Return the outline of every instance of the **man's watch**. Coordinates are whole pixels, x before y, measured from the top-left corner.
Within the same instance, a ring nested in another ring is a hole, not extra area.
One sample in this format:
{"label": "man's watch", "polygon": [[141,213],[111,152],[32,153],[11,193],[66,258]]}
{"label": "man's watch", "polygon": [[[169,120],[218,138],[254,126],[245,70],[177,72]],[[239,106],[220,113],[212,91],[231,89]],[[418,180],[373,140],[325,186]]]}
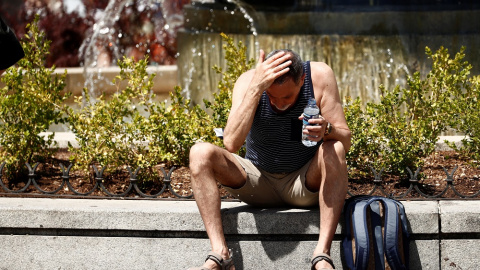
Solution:
{"label": "man's watch", "polygon": [[332,131],[332,127],[333,127],[330,122],[327,122],[327,124],[324,135],[325,136],[329,135]]}

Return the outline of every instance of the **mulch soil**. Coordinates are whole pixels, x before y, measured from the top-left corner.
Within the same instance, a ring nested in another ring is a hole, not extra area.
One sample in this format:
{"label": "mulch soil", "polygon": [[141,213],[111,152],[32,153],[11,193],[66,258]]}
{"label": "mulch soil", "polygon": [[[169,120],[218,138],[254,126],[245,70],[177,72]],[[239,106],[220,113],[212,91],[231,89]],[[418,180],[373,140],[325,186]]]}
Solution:
{"label": "mulch soil", "polygon": [[[77,195],[66,185],[61,186],[63,181],[60,163],[67,167],[70,163],[69,158],[70,154],[67,150],[61,149],[51,159],[39,164],[35,172],[35,181],[38,187],[31,183],[25,191],[15,193],[9,192],[0,186],[0,196],[19,197],[55,197],[76,198],[80,197],[95,198],[115,198],[105,193],[100,187],[95,187],[94,169],[87,177],[81,171],[71,171],[69,181],[74,190],[84,195]],[[455,169],[453,186],[457,192],[468,197],[478,193],[480,189],[480,169],[478,165],[474,165],[454,151],[439,151],[425,159],[424,165],[420,171],[418,185],[421,192],[430,196],[440,195],[446,188],[448,183],[446,170],[450,175]],[[172,199],[177,198],[168,188],[161,192],[166,187],[163,181],[165,179],[162,169],[168,174],[171,168],[166,168],[164,163],[152,168],[160,175],[153,181],[139,181],[137,185],[142,193],[160,199]],[[106,190],[112,194],[121,194],[126,192],[131,184],[130,175],[126,167],[113,170],[105,170],[102,182]],[[407,184],[402,184],[401,177],[382,173],[381,178],[381,186],[384,193],[377,187],[372,195],[386,195],[401,196],[408,190],[409,186],[407,177]],[[172,172],[170,186],[180,196],[192,196],[189,167],[177,167]],[[364,177],[349,177],[349,192],[354,195],[361,194],[369,194],[375,187],[373,173]],[[26,177],[21,181],[9,181],[3,172],[1,181],[9,190],[18,191],[24,188],[28,182]],[[445,193],[439,197],[443,199],[460,198],[450,186]],[[127,194],[121,197],[126,199],[143,198],[133,187]],[[424,198],[416,190],[411,190],[404,199],[411,199]],[[233,199],[224,189],[219,186],[223,199]],[[41,192],[38,188],[46,192],[57,191],[52,194]],[[143,172],[139,171],[139,179]]]}

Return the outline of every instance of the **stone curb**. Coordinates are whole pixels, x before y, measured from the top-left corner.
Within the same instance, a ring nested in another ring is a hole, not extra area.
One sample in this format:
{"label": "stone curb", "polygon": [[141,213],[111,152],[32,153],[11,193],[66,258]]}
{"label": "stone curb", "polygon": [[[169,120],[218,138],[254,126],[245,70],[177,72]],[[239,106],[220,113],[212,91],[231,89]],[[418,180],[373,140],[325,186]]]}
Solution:
{"label": "stone curb", "polygon": [[[0,244],[4,249],[0,256],[0,269],[182,269],[200,264],[210,247],[195,201],[135,200],[9,198],[0,198]],[[223,201],[222,206],[225,233],[230,246],[234,248],[237,269],[267,269],[273,266],[279,269],[297,269],[301,266],[306,269],[318,235],[319,214],[317,209],[256,209],[239,202]],[[480,200],[447,200],[443,201],[402,201],[405,207],[412,235],[411,252],[411,269],[450,269],[454,265],[467,269],[475,269],[477,257],[474,247],[480,244]],[[332,247],[332,256],[341,270],[341,221]],[[463,247],[472,247],[469,251],[458,253]]]}
{"label": "stone curb", "polygon": [[[55,132],[54,137],[54,141],[58,142],[58,147],[63,148],[67,148],[69,143],[71,143],[73,147],[80,147],[73,132]],[[461,140],[465,138],[464,136],[441,136],[435,146],[436,151],[444,151],[453,150],[445,142],[446,140],[455,143],[457,147],[461,146]],[[52,132],[44,132],[39,134],[42,136],[46,136],[52,134]]]}

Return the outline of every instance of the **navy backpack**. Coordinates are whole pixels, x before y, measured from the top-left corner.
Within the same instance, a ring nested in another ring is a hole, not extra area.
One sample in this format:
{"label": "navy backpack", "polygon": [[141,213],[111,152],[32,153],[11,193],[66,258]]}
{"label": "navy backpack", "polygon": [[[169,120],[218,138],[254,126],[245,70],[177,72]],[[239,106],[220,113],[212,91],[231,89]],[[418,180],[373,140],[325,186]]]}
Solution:
{"label": "navy backpack", "polygon": [[354,270],[371,269],[379,270],[388,269],[397,270],[395,269],[409,270],[409,235],[404,207],[399,201],[388,198],[376,196],[354,196],[347,200],[344,207],[345,225],[345,231],[342,243],[344,251],[345,261],[347,265],[348,269]]}

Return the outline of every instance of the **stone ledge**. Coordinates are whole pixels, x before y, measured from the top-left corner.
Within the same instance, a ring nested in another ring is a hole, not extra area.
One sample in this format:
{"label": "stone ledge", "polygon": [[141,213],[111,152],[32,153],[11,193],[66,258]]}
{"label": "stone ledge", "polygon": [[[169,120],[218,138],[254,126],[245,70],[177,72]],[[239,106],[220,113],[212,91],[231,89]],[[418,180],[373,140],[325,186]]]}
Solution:
{"label": "stone ledge", "polygon": [[[58,142],[58,147],[63,148],[67,148],[69,143],[74,147],[79,147],[78,143],[76,140],[76,136],[71,132],[55,132],[54,137],[54,141]],[[441,136],[435,146],[436,151],[444,151],[453,150],[445,142],[446,140],[455,143],[459,148],[461,145],[461,140],[465,138],[464,136]],[[39,134],[42,136],[48,136],[53,132],[44,132]]]}
{"label": "stone ledge", "polygon": [[[117,200],[59,199],[18,198],[0,198],[0,228],[61,229],[110,230],[163,231],[192,232],[204,232],[204,227],[194,200],[176,201],[150,200]],[[293,235],[317,235],[319,228],[319,209],[285,209],[281,208],[263,209],[253,208],[241,202],[229,202],[223,201],[222,205],[225,233],[229,234],[250,235],[254,234]],[[404,201],[412,233],[425,234],[438,234],[438,201]],[[339,225],[336,231],[340,235],[343,226]],[[469,227],[468,232],[474,229]]]}
{"label": "stone ledge", "polygon": [[[33,198],[0,198],[0,244],[5,252],[0,253],[0,269],[169,269],[183,269],[201,263],[209,249],[209,243],[195,202],[191,200],[178,201],[158,200],[49,199]],[[266,269],[273,266],[279,269],[307,269],[310,256],[315,246],[318,233],[319,213],[317,209],[257,209],[235,201],[222,201],[222,213],[228,242],[235,252],[237,269]],[[402,201],[405,206],[412,235],[410,269],[449,269],[453,265],[467,269],[475,269],[476,252],[466,252],[460,257],[455,253],[465,246],[474,247],[480,244],[480,200],[459,201]],[[342,248],[340,243],[343,220],[337,228],[332,254],[338,269],[341,269]]]}
{"label": "stone ledge", "polygon": [[480,235],[480,200],[476,200],[460,201],[454,200],[456,201],[440,201],[439,207],[440,211],[441,231],[443,233],[476,233]]}
{"label": "stone ledge", "polygon": [[[61,67],[56,68],[53,74],[62,75],[67,71],[67,75],[65,80],[66,86],[65,90],[72,93],[75,96],[81,96],[83,89],[85,86],[85,82],[88,78],[87,73],[90,73],[96,76],[96,89],[102,89],[102,92],[110,94],[117,91],[116,86],[111,83],[116,76],[119,75],[120,69],[118,66],[113,66],[109,67],[84,69],[83,67],[61,68]],[[163,65],[161,66],[148,66],[146,71],[150,74],[155,74],[155,78],[153,80],[153,92],[158,95],[167,94],[175,89],[173,88],[178,85],[177,72],[177,65]],[[4,82],[0,82],[0,87],[4,86]],[[101,77],[100,81],[97,77]]]}

